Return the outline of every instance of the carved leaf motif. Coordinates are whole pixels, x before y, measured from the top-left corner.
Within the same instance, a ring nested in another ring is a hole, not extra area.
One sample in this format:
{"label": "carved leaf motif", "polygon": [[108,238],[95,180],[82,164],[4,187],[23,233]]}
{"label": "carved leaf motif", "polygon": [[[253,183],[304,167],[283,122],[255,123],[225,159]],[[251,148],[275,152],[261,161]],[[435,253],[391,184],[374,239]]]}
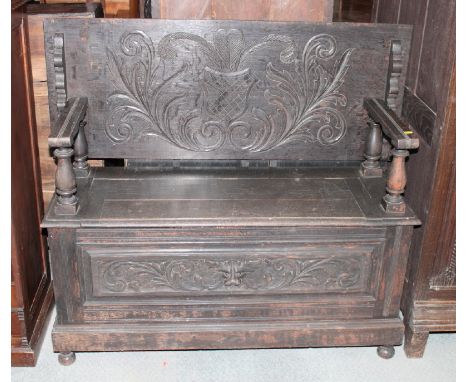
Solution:
{"label": "carved leaf motif", "polygon": [[339,258],[331,257],[326,258],[303,260],[296,259],[270,258],[251,259],[247,258],[222,260],[218,259],[194,259],[143,261],[116,261],[101,263],[100,272],[105,289],[115,292],[127,292],[156,291],[164,288],[168,288],[176,291],[219,291],[236,289],[245,290],[296,290],[300,289],[323,290],[337,290],[355,287],[361,281],[362,263],[362,257],[353,257]]}
{"label": "carved leaf motif", "polygon": [[[263,151],[282,144],[294,139],[300,139],[312,142],[318,142],[325,145],[338,142],[346,132],[346,123],[343,116],[336,106],[345,106],[347,101],[345,96],[339,92],[339,88],[343,84],[345,75],[349,67],[349,60],[353,49],[349,49],[344,52],[340,60],[335,63],[334,73],[330,73],[321,65],[320,60],[333,57],[336,50],[336,41],[331,35],[317,35],[308,41],[304,49],[301,62],[297,64],[294,72],[276,70],[270,62],[266,68],[266,76],[272,86],[265,91],[265,96],[271,104],[276,105],[285,116],[285,123],[283,129],[278,129],[274,125],[267,128],[271,135],[267,138],[263,138],[264,144],[256,146],[255,151]],[[275,118],[268,118],[267,125],[273,124]],[[272,132],[279,130],[282,132],[274,137]]]}
{"label": "carved leaf motif", "polygon": [[[194,34],[182,32],[171,33],[162,38],[156,48],[151,39],[142,31],[135,31],[124,34],[120,40],[120,55],[108,48],[108,66],[117,88],[107,99],[111,110],[106,125],[106,134],[116,144],[154,135],[182,149],[194,151],[213,151],[228,143],[237,149],[255,152],[270,150],[294,140],[300,140],[328,145],[338,142],[346,132],[346,122],[339,108],[346,107],[346,97],[339,92],[349,67],[349,60],[353,49],[346,50],[330,70],[327,62],[336,55],[336,41],[332,36],[323,34],[312,37],[305,46],[299,59],[296,44],[288,36],[270,35],[247,47],[241,31],[233,29],[228,31],[220,30],[215,33],[211,42]],[[264,100],[274,109],[248,105],[253,86],[262,82],[268,87],[263,91]],[[259,49],[280,49],[279,58],[282,68],[278,69],[270,62],[261,64]],[[259,81],[250,65],[264,65],[265,80]]]}
{"label": "carved leaf motif", "polygon": [[[142,32],[137,31],[123,35],[120,42],[122,52],[132,59],[129,61],[115,55],[111,50],[107,49],[109,70],[112,74],[118,90],[113,93],[108,97],[107,102],[111,105],[112,111],[106,125],[106,132],[109,138],[116,143],[122,143],[132,138],[136,138],[146,135],[156,135],[182,148],[183,144],[175,138],[167,122],[170,112],[176,107],[177,101],[184,96],[183,92],[169,98],[164,95],[165,88],[169,87],[173,79],[181,76],[187,67],[182,67],[166,80],[161,82],[157,77],[159,65],[151,39]],[[139,130],[135,131],[136,126]]]}

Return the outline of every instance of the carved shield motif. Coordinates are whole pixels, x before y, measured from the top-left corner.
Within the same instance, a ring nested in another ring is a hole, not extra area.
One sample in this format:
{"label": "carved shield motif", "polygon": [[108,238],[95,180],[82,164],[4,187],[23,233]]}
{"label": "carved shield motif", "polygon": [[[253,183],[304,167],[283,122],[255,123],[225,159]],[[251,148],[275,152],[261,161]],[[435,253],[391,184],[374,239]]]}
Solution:
{"label": "carved shield motif", "polygon": [[247,101],[251,88],[255,81],[249,69],[236,72],[228,72],[224,73],[206,67],[203,72],[202,81],[202,107],[204,118],[229,122],[236,119],[244,113],[247,107]]}

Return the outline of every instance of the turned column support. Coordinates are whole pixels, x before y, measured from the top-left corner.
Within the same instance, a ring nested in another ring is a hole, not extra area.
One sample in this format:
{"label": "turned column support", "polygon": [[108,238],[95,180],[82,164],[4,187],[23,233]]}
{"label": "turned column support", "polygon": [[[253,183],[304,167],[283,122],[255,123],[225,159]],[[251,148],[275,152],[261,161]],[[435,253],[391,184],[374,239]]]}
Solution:
{"label": "turned column support", "polygon": [[370,128],[368,136],[366,143],[365,156],[366,160],[361,163],[360,171],[361,177],[382,177],[382,169],[379,162],[382,152],[382,144],[383,140],[382,135],[382,130],[379,124],[371,120],[368,124]]}
{"label": "turned column support", "polygon": [[382,206],[387,213],[405,213],[406,206],[402,194],[405,188],[407,179],[406,174],[405,159],[410,154],[408,150],[395,149],[392,153],[392,160],[386,186],[387,193],[382,200]]}
{"label": "turned column support", "polygon": [[57,160],[57,168],[55,176],[55,190],[57,197],[57,203],[55,207],[55,212],[62,215],[71,214],[76,214],[78,207],[78,200],[76,196],[77,187],[71,159],[73,155],[74,151],[72,148],[58,148],[54,150],[54,156]]}
{"label": "turned column support", "polygon": [[76,177],[88,177],[90,169],[89,165],[87,161],[88,155],[88,145],[84,131],[85,121],[81,121],[78,132],[74,142],[74,158],[73,169],[74,167]]}

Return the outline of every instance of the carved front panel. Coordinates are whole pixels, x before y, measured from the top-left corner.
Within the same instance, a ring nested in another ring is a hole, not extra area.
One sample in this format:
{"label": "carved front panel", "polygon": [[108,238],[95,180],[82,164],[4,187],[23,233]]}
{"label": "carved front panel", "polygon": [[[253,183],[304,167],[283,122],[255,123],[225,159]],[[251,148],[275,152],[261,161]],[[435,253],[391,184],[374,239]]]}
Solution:
{"label": "carved front panel", "polygon": [[354,317],[359,318],[375,317],[384,272],[386,240],[386,228],[367,228],[245,227],[228,227],[212,229],[190,227],[185,229],[160,229],[86,228],[78,230],[76,248],[78,273],[84,321],[149,320],[153,322],[199,322],[207,320],[211,322],[264,320],[305,319],[324,320]]}
{"label": "carved front panel", "polygon": [[330,253],[323,251],[305,253],[301,250],[295,256],[290,249],[287,256],[269,253],[265,254],[247,250],[245,255],[224,253],[207,253],[203,255],[196,254],[156,253],[150,249],[134,251],[124,248],[108,252],[101,250],[83,249],[85,267],[89,273],[89,280],[92,284],[92,293],[93,297],[112,296],[146,296],[162,294],[190,295],[195,294],[248,294],[267,293],[279,294],[295,292],[300,293],[324,293],[369,292],[371,275],[373,248],[365,247],[361,250],[344,254],[341,248],[330,249]]}
{"label": "carved front panel", "polygon": [[[287,159],[361,159],[366,127],[366,117],[362,104],[364,97],[390,98],[396,110],[400,107],[408,53],[409,28],[400,26],[337,26],[325,24],[217,21],[130,20],[111,22],[104,20],[60,20],[46,23],[50,88],[54,89],[53,42],[53,37],[62,32],[66,65],[67,95],[72,96],[86,96],[90,97],[88,139],[90,146],[90,157],[235,159],[262,158]],[[399,73],[387,83],[397,65]],[[391,50],[391,46],[398,46],[398,54]],[[399,61],[393,65],[392,57]]]}
{"label": "carved front panel", "polygon": [[347,258],[320,258],[311,260],[262,258],[232,258],[227,260],[217,259],[195,259],[148,261],[98,261],[93,270],[99,280],[98,293],[121,292],[126,293],[153,292],[162,290],[185,291],[268,291],[272,290],[285,291],[299,290],[318,291],[326,291],[356,289],[361,289],[364,276],[362,275],[365,265],[362,258],[354,256]]}

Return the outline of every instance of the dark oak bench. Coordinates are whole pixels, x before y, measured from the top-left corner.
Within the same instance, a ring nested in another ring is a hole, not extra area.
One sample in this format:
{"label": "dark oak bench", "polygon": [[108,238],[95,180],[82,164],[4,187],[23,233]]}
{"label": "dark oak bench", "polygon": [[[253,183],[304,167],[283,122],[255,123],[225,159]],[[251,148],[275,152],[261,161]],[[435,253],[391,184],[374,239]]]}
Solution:
{"label": "dark oak bench", "polygon": [[[54,350],[62,353],[59,358],[63,364],[72,363],[75,351],[194,349],[379,345],[379,355],[391,358],[394,345],[401,344],[404,329],[398,313],[413,225],[421,224],[402,197],[406,181],[405,160],[410,150],[418,148],[418,139],[400,116],[411,33],[409,26],[269,22],[69,19],[45,21],[47,67],[52,128],[49,143],[57,160],[56,193],[42,225],[48,229],[58,317],[53,332]],[[127,166],[89,168],[88,159],[126,159]]]}

